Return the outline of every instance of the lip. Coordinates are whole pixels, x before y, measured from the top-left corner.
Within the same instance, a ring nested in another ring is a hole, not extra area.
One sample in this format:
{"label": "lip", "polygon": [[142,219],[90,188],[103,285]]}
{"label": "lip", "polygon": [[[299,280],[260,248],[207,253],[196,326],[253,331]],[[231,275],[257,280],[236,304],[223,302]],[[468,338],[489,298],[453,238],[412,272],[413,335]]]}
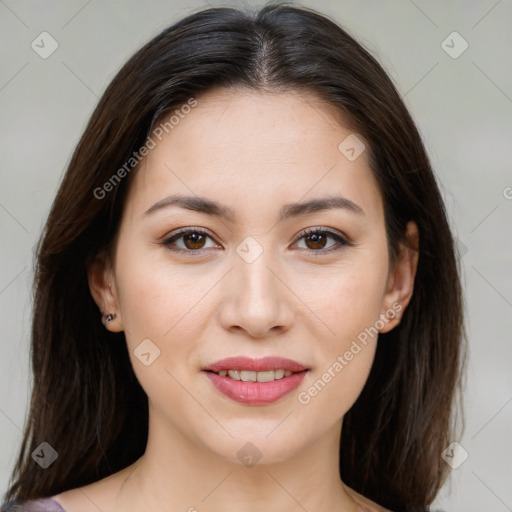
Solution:
{"label": "lip", "polygon": [[234,380],[226,376],[224,377],[208,371],[202,371],[218,391],[234,401],[249,405],[265,405],[276,401],[288,394],[294,389],[298,387],[308,370],[303,370],[281,379],[268,382],[247,382]]}
{"label": "lip", "polygon": [[[275,402],[283,397],[299,386],[309,369],[300,363],[286,358],[274,356],[257,359],[241,356],[220,360],[203,368],[203,372],[216,389],[229,398],[237,402],[249,405],[263,405]],[[225,370],[267,371],[276,369],[288,370],[295,373],[287,377],[269,382],[245,382],[232,379],[227,376],[221,376],[214,372]]]}
{"label": "lip", "polygon": [[308,368],[300,363],[289,359],[276,356],[272,356],[256,359],[243,356],[239,356],[235,357],[230,357],[215,362],[203,368],[204,371],[218,372],[224,370],[230,370],[261,371],[268,371],[278,369],[288,370],[294,372],[301,372],[308,369]]}

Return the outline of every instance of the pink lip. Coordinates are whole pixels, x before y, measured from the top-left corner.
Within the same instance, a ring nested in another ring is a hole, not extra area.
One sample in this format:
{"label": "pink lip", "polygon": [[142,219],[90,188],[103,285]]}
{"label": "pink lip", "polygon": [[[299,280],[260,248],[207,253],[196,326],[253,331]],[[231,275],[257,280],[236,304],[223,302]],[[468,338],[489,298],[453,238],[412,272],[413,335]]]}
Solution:
{"label": "pink lip", "polygon": [[[304,365],[286,358],[276,357],[268,357],[257,359],[240,356],[220,360],[202,369],[216,389],[226,396],[240,403],[255,405],[262,405],[274,402],[298,387],[308,370]],[[216,372],[224,370],[266,371],[280,369],[292,371],[293,375],[269,382],[245,382],[232,379],[228,376],[219,376]]]}
{"label": "pink lip", "polygon": [[307,369],[305,366],[295,361],[285,358],[273,356],[256,359],[241,356],[236,357],[231,357],[220,360],[203,368],[206,371],[218,372],[224,370],[266,371],[278,369],[288,370],[294,372],[300,372]]}
{"label": "pink lip", "polygon": [[274,402],[290,392],[298,386],[308,371],[304,370],[281,379],[268,382],[247,382],[234,380],[227,376],[223,377],[215,373],[204,371],[205,374],[216,388],[219,391],[228,397],[238,402],[253,405],[262,405]]}

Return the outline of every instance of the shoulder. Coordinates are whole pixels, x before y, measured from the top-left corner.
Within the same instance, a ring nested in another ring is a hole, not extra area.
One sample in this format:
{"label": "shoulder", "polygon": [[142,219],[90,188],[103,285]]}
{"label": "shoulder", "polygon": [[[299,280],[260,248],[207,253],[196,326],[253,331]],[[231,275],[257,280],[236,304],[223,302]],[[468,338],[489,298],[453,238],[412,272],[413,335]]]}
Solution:
{"label": "shoulder", "polygon": [[350,494],[358,506],[359,509],[358,512],[392,512],[362,495],[357,492],[353,489],[347,486],[345,486],[346,491]]}
{"label": "shoulder", "polygon": [[[90,512],[109,511],[117,509],[117,501],[120,490],[125,481],[134,470],[138,462],[136,462],[129,466],[100,480],[91,483],[84,486],[71,489],[55,495],[52,498],[59,503],[62,509],[55,509],[55,512],[65,512],[69,511],[78,512]],[[53,509],[49,512],[54,512]]]}
{"label": "shoulder", "polygon": [[44,498],[22,502],[12,502],[3,504],[0,510],[0,512],[66,512],[58,502],[52,498]]}

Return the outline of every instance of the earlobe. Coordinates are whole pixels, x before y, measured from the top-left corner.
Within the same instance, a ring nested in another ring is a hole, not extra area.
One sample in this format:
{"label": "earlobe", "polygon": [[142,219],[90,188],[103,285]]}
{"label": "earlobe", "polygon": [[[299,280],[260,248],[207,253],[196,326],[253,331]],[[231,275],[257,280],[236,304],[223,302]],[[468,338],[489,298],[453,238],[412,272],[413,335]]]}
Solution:
{"label": "earlobe", "polygon": [[419,254],[419,232],[416,224],[413,220],[407,224],[405,237],[406,241],[401,243],[397,260],[388,278],[387,289],[383,301],[383,310],[380,317],[384,316],[387,320],[383,328],[379,330],[382,333],[388,332],[398,325],[403,314],[411,299],[414,289],[414,281],[417,269]]}
{"label": "earlobe", "polygon": [[119,332],[123,330],[120,316],[119,307],[115,290],[115,282],[112,268],[107,258],[102,255],[97,255],[87,266],[88,283],[91,295],[99,309],[99,319],[107,329],[113,332]]}

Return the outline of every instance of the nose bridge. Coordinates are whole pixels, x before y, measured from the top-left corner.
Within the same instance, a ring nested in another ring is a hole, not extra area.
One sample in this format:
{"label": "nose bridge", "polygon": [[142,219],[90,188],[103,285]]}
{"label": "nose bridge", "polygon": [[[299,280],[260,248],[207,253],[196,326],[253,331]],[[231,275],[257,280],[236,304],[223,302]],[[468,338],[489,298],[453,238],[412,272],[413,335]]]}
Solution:
{"label": "nose bridge", "polygon": [[272,261],[270,251],[261,252],[254,260],[247,260],[242,257],[236,259],[234,277],[239,280],[239,286],[237,290],[240,302],[246,301],[247,303],[252,305],[253,309],[258,308],[266,308],[271,309],[276,307],[280,294],[275,277],[269,269],[276,266],[275,261]]}
{"label": "nose bridge", "polygon": [[279,262],[268,249],[264,251],[262,246],[253,240],[246,240],[237,247],[238,254],[234,255],[233,270],[230,277],[234,282],[234,286],[230,287],[231,292],[229,297],[224,297],[223,318],[226,327],[232,327],[236,326],[242,328],[254,336],[262,336],[274,327],[288,327],[293,317],[290,301],[282,284],[274,274],[279,274]]}

